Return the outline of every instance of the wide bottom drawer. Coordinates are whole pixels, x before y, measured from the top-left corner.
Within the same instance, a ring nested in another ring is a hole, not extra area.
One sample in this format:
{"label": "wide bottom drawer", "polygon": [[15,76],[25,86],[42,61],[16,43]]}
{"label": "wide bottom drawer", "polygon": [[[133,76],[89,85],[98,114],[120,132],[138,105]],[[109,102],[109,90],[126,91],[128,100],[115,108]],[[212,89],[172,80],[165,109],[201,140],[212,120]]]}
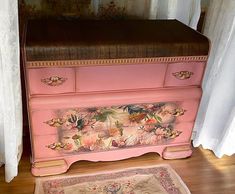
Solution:
{"label": "wide bottom drawer", "polygon": [[83,136],[79,136],[76,130],[65,131],[59,134],[55,135],[49,135],[35,136],[32,138],[34,159],[52,158],[56,158],[71,155],[77,155],[86,153],[103,152],[107,152],[112,150],[116,150],[130,148],[136,148],[140,147],[153,146],[178,145],[190,142],[191,134],[194,123],[179,123],[174,125],[172,129],[159,128],[154,131],[146,131],[143,129],[134,130],[132,127],[128,128],[122,135],[110,136],[106,136],[106,138],[102,132],[93,131],[95,132],[84,133]]}

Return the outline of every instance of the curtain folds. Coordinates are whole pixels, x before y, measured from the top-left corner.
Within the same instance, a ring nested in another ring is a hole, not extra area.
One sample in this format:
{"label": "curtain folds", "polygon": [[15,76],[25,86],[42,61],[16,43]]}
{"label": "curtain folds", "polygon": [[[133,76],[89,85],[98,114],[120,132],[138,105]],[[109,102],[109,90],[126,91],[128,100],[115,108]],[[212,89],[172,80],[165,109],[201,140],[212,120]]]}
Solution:
{"label": "curtain folds", "polygon": [[235,56],[235,0],[227,0],[217,1],[213,0],[210,4],[205,24],[204,33],[211,41],[211,51],[203,82],[203,94],[194,130],[197,132],[193,142],[194,146],[202,145],[205,148],[213,150],[217,157],[221,157],[224,155],[232,155],[235,151],[235,89],[234,85],[235,81],[235,70],[234,66]]}
{"label": "curtain folds", "polygon": [[[199,0],[186,0],[188,1],[182,0],[113,0],[114,4],[118,7],[124,7],[126,11],[127,15],[135,17],[143,18],[144,19],[176,19],[187,25],[188,25],[193,28],[196,29],[198,21],[200,16],[201,8],[201,1]],[[92,7],[94,7],[105,6],[111,2],[110,0],[95,0],[92,2],[96,4],[97,5]],[[98,10],[95,12],[98,13]]]}
{"label": "curtain folds", "polygon": [[[193,28],[194,29],[196,29],[198,21],[200,16],[201,10],[201,1],[199,0],[186,0],[188,1],[182,0],[153,0],[151,1],[152,5],[151,6],[155,7],[155,10],[149,10],[154,12],[151,15],[150,19],[156,19],[154,18],[161,19],[176,19],[189,26]],[[155,12],[155,17],[153,17]]]}
{"label": "curtain folds", "polygon": [[38,15],[39,16],[49,15],[50,16],[60,16],[64,17],[68,16],[72,16],[80,18],[88,18],[95,19],[93,18],[110,19],[130,19],[176,19],[193,28],[196,29],[197,24],[200,16],[201,8],[201,0],[137,0],[71,0],[36,0],[32,1],[20,0],[23,7],[28,14],[34,17]]}
{"label": "curtain folds", "polygon": [[18,19],[18,0],[1,0],[0,5],[0,79],[1,77],[0,86],[0,153],[0,165],[5,164],[5,180],[9,182],[17,175],[18,171],[18,162],[20,158],[22,151],[22,111],[21,94],[20,75],[19,52],[19,42]]}

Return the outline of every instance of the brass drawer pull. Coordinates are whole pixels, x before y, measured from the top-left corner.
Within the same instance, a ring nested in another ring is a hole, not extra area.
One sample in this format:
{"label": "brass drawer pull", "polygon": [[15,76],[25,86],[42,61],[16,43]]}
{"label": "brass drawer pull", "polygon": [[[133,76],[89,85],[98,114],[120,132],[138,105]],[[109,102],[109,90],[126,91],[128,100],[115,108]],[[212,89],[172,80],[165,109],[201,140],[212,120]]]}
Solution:
{"label": "brass drawer pull", "polygon": [[179,71],[181,72],[176,72],[171,74],[177,78],[177,79],[182,80],[189,79],[193,74],[193,72],[187,71]]}
{"label": "brass drawer pull", "polygon": [[51,149],[54,150],[67,150],[71,149],[71,147],[72,145],[67,143],[57,142],[47,145],[46,146],[46,147]]}
{"label": "brass drawer pull", "polygon": [[52,76],[48,78],[45,78],[41,79],[41,82],[45,83],[46,85],[53,86],[58,86],[63,84],[67,79],[67,78],[60,77],[58,76]]}
{"label": "brass drawer pull", "polygon": [[45,122],[43,123],[45,123],[52,127],[58,127],[62,126],[65,122],[65,120],[61,118],[54,118]]}
{"label": "brass drawer pull", "polygon": [[170,113],[174,116],[177,117],[181,116],[185,114],[186,110],[185,110],[181,108],[177,108],[175,109]]}
{"label": "brass drawer pull", "polygon": [[182,108],[177,108],[173,110],[165,110],[163,114],[167,114],[166,113],[171,115],[175,117],[183,116],[187,110],[185,110]]}

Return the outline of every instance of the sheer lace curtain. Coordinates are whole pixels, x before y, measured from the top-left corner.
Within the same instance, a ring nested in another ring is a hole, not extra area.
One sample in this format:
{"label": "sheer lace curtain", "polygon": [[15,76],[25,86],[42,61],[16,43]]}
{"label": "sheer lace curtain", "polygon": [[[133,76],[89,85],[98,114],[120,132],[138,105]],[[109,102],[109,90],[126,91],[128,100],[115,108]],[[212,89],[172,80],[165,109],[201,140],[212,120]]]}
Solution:
{"label": "sheer lace curtain", "polygon": [[[186,0],[188,1],[182,0],[112,0],[115,4],[116,6],[120,7],[124,7],[128,15],[131,16],[148,19],[178,19],[178,20],[195,29],[196,29],[197,24],[200,16],[201,8],[201,1],[199,0]],[[100,5],[104,6],[110,3],[111,1],[110,0],[95,0],[91,1],[93,2],[92,8],[96,14],[98,13]]]}
{"label": "sheer lace curtain", "polygon": [[154,18],[161,19],[176,19],[189,26],[195,29],[196,29],[198,21],[200,16],[201,10],[201,0],[186,0],[188,1],[182,0],[151,0],[150,19],[156,19]]}
{"label": "sheer lace curtain", "polygon": [[232,155],[235,151],[235,65],[235,0],[220,0],[222,1],[211,0],[207,16],[204,30],[204,34],[210,38],[212,46],[203,84],[203,90],[204,92],[200,106],[195,126],[196,136],[193,142],[194,146],[202,145],[205,148],[213,150],[217,157],[221,157],[224,155]]}
{"label": "sheer lace curtain", "polygon": [[0,86],[0,166],[5,164],[5,180],[8,182],[12,180],[17,174],[18,170],[18,162],[20,158],[22,150],[22,115],[21,94],[20,77],[19,54],[19,43],[18,20],[18,0],[1,0],[0,3],[0,79],[1,77]]}

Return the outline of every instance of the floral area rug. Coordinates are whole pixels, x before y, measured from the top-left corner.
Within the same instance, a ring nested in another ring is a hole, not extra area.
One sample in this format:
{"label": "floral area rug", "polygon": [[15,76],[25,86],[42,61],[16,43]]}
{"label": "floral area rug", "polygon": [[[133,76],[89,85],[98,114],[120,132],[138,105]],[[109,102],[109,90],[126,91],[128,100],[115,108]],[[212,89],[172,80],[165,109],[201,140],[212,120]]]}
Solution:
{"label": "floral area rug", "polygon": [[69,176],[62,176],[38,178],[36,181],[35,194],[191,194],[187,187],[181,179],[173,169],[168,165],[157,165],[159,166],[142,167],[125,169],[120,171],[104,172],[97,174],[92,174]]}

